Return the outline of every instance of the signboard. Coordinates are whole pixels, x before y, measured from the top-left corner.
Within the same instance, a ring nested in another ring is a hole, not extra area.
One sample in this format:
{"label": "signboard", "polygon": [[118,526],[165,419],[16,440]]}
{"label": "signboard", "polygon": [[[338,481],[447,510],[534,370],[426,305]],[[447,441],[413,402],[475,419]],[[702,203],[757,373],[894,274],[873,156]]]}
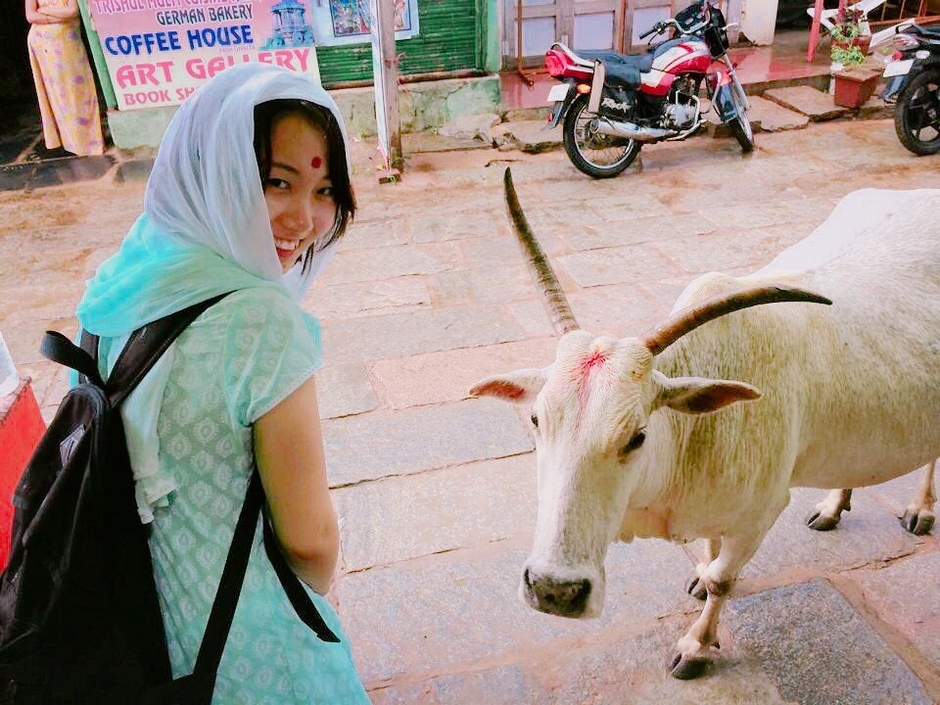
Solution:
{"label": "signboard", "polygon": [[[310,0],[316,40],[318,45],[322,46],[361,43],[368,43],[371,39],[370,32],[371,4],[370,0]],[[418,34],[418,15],[417,0],[394,0],[395,16],[395,39],[400,40],[412,38]]]}
{"label": "signboard", "polygon": [[120,110],[178,105],[203,82],[235,63],[256,61],[278,65],[291,70],[311,74],[319,80],[314,33],[304,0],[87,0],[94,27],[99,36],[118,105]]}

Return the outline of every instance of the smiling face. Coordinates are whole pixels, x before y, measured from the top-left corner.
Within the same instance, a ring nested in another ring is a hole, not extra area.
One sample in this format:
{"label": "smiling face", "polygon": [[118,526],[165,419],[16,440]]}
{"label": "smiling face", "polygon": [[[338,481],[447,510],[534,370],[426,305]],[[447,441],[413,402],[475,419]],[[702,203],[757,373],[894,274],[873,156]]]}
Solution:
{"label": "smiling face", "polygon": [[317,240],[325,236],[333,227],[337,217],[337,207],[328,168],[329,162],[327,141],[323,132],[298,113],[289,113],[277,119],[273,124],[271,132],[271,161],[270,174],[263,184],[264,194],[278,258],[284,273],[294,266]]}

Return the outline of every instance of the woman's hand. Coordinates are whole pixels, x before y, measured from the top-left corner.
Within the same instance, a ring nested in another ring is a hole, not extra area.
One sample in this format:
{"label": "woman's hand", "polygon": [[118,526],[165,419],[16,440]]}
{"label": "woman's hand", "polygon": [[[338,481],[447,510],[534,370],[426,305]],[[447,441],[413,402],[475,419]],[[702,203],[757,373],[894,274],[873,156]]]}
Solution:
{"label": "woman's hand", "polygon": [[25,14],[27,21],[31,24],[48,24],[56,21],[53,18],[38,11],[37,4],[37,0],[25,0]]}
{"label": "woman's hand", "polygon": [[53,6],[48,6],[41,9],[38,8],[37,0],[25,0],[25,12],[27,21],[31,24],[54,24],[78,18],[80,13],[76,0],[68,0],[67,4],[63,7]]}
{"label": "woman's hand", "polygon": [[254,452],[275,531],[286,559],[296,574],[319,594],[327,594],[338,555],[339,531],[327,481],[315,382],[311,378],[254,424]]}

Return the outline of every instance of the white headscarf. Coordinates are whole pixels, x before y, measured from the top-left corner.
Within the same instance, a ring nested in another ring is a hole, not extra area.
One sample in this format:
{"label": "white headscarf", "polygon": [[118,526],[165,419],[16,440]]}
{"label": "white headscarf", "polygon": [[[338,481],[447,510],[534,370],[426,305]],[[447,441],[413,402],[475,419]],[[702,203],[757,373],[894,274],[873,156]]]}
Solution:
{"label": "white headscarf", "polygon": [[[282,280],[281,265],[272,246],[273,236],[259,181],[256,156],[253,148],[254,130],[253,107],[262,103],[279,99],[302,99],[326,108],[332,113],[341,129],[348,164],[347,136],[343,119],[336,104],[326,91],[309,76],[260,63],[250,63],[229,68],[208,82],[183,104],[165,134],[146,191],[145,210],[154,225],[167,232],[179,234],[185,241],[205,246],[257,276],[272,281]],[[287,282],[303,290],[323,267],[322,261],[300,277],[301,266]]]}
{"label": "white headscarf", "polygon": [[[314,278],[322,271],[335,249],[332,245],[315,253],[307,271],[299,263],[284,275],[277,256],[254,149],[254,106],[276,99],[301,99],[329,109],[340,127],[349,166],[344,121],[333,99],[311,77],[266,64],[248,63],[226,69],[197,90],[176,112],[164,136],[146,189],[145,211],[128,233],[119,252],[99,267],[76,312],[82,328],[99,336],[103,370],[109,373],[130,334],[141,326],[222,293],[254,287],[280,287],[298,301]],[[138,509],[144,522],[152,520],[152,507],[166,504],[166,495],[178,485],[159,470],[156,425],[174,354],[171,346],[120,408],[137,488]]]}

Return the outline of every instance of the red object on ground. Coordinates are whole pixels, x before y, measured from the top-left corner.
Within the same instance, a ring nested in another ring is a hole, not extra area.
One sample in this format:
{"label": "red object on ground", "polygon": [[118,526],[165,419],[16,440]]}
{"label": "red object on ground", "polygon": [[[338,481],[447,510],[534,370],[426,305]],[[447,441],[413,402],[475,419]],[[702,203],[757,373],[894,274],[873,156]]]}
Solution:
{"label": "red object on ground", "polygon": [[880,74],[874,71],[858,70],[842,71],[835,74],[834,99],[835,104],[842,107],[859,108],[870,98],[876,87]]}
{"label": "red object on ground", "polygon": [[0,570],[5,567],[9,557],[13,515],[12,497],[16,486],[46,427],[31,387],[30,378],[24,377],[14,392],[0,401]]}

